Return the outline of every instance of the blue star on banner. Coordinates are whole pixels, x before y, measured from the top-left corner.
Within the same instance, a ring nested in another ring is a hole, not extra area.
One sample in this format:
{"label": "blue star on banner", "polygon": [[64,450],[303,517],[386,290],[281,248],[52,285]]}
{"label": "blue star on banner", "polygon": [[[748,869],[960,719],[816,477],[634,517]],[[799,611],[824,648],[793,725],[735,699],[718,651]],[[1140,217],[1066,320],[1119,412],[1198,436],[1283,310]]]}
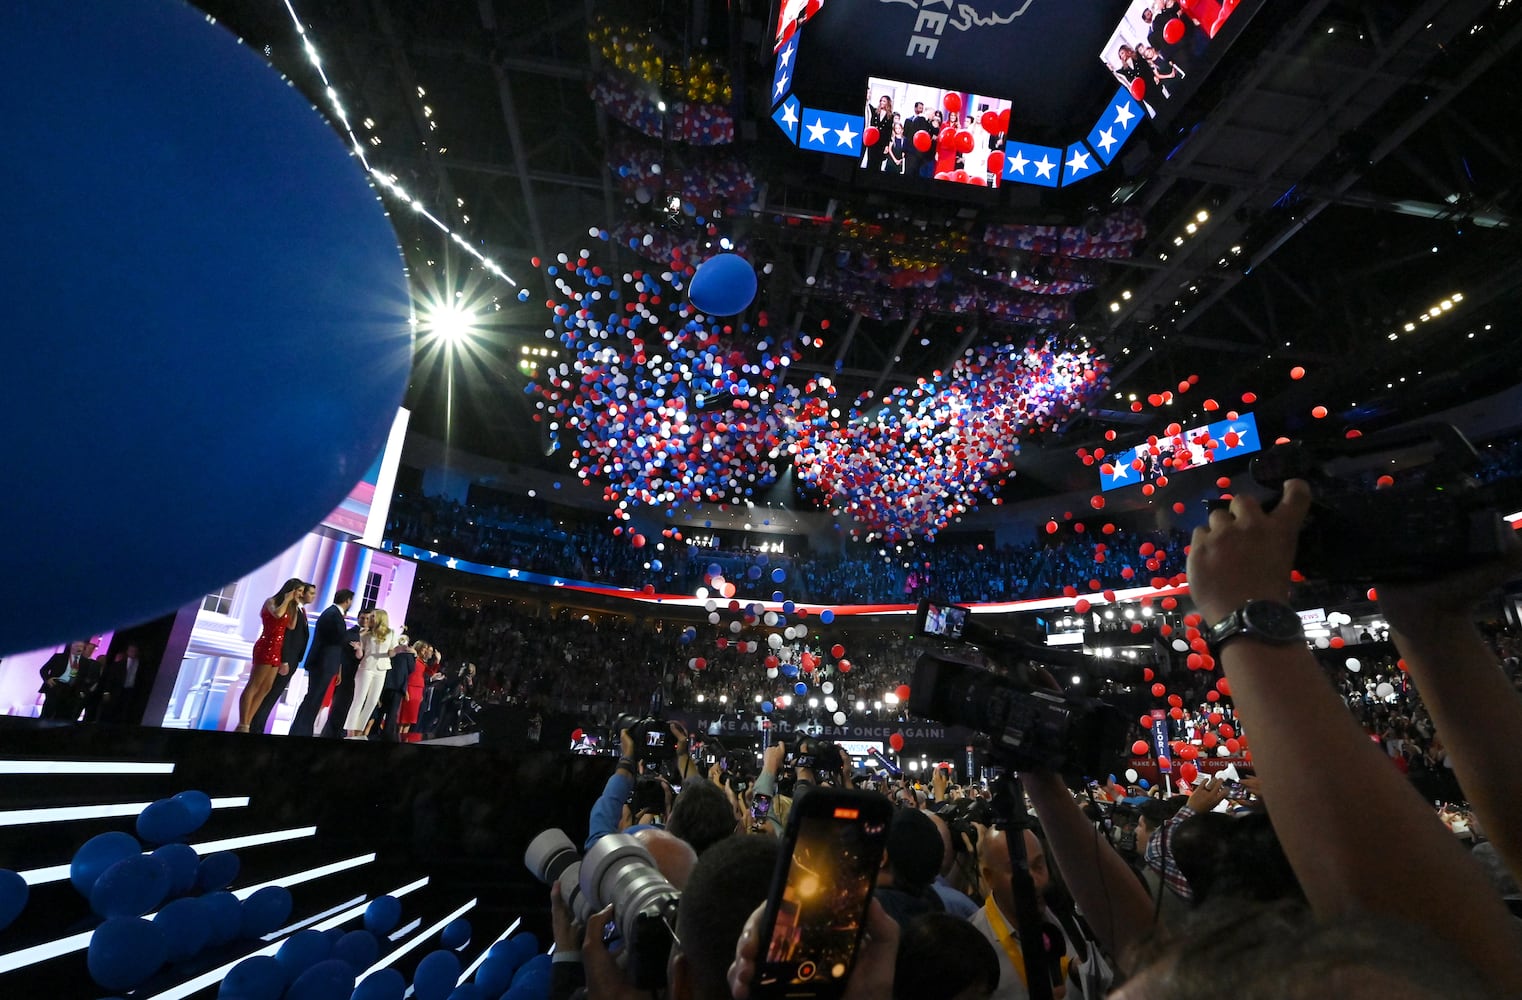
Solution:
{"label": "blue star on banner", "polygon": [[778,52],[774,72],[770,101],[774,105],[788,93],[794,74],[794,62],[798,41],[796,33],[783,46]]}
{"label": "blue star on banner", "polygon": [[802,112],[802,130],[799,146],[804,149],[858,158],[862,155],[862,141],[863,119],[859,114],[855,115],[805,108]]}
{"label": "blue star on banner", "polygon": [[1063,151],[1058,148],[1019,142],[1010,139],[1005,146],[1005,164],[1002,176],[1005,181],[1054,188],[1058,186],[1062,169]]}
{"label": "blue star on banner", "polygon": [[779,108],[772,114],[772,120],[786,133],[793,144],[797,144],[800,132],[800,125],[802,108],[799,99],[793,95],[789,95]]}
{"label": "blue star on banner", "polygon": [[1062,185],[1066,186],[1098,172],[1101,167],[1094,154],[1083,142],[1075,142],[1068,147],[1064,156]]}
{"label": "blue star on banner", "polygon": [[1112,162],[1126,142],[1135,132],[1137,123],[1145,117],[1145,111],[1140,104],[1133,99],[1127,90],[1120,88],[1108,104],[1086,141],[1106,167]]}

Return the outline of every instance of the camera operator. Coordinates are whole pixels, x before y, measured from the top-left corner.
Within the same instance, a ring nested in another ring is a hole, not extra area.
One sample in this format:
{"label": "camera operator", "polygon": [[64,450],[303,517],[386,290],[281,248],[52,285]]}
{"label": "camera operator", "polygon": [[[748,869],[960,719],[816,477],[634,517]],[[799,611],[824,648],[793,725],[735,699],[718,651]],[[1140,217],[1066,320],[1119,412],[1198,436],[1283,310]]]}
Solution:
{"label": "camera operator", "polygon": [[[645,827],[661,828],[672,811],[672,792],[670,784],[662,777],[650,771],[650,762],[636,759],[635,739],[630,729],[620,728],[620,758],[601,795],[591,810],[589,835],[583,850],[588,850],[606,834]],[[683,779],[695,773],[697,767],[688,752],[690,742],[687,732],[680,723],[668,723],[674,741],[674,768]]]}

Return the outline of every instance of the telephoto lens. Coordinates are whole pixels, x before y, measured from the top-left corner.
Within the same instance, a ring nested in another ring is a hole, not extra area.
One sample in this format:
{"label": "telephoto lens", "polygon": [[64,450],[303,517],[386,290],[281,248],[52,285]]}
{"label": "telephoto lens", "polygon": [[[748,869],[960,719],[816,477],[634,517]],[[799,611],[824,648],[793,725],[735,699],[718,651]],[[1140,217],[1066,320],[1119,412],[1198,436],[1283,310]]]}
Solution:
{"label": "telephoto lens", "polygon": [[595,909],[582,891],[580,881],[582,862],[581,855],[565,832],[557,828],[551,828],[542,832],[531,841],[525,852],[524,861],[529,871],[544,884],[560,883],[562,897],[570,909],[574,919],[579,923],[585,923]]}

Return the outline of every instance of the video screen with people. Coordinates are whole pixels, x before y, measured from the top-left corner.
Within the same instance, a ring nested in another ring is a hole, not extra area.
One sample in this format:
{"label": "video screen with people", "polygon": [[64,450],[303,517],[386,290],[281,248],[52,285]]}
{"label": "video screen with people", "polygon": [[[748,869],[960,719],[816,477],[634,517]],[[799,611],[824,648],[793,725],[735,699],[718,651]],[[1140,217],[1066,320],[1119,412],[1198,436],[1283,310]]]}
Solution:
{"label": "video screen with people", "polygon": [[1107,68],[1154,119],[1182,103],[1199,81],[1210,67],[1219,57],[1225,46],[1212,44],[1238,6],[1238,0],[1133,0],[1099,56]]}
{"label": "video screen with people", "polygon": [[1121,449],[1105,460],[1100,475],[1102,492],[1145,483],[1155,483],[1161,477],[1259,451],[1261,444],[1254,416],[1249,413],[1236,418],[1182,430],[1179,434],[1144,442],[1130,449]]}
{"label": "video screen with people", "polygon": [[1009,128],[1012,103],[1007,99],[874,77],[869,79],[865,101],[862,168],[870,172],[979,186],[998,187],[1003,170],[1005,137]]}

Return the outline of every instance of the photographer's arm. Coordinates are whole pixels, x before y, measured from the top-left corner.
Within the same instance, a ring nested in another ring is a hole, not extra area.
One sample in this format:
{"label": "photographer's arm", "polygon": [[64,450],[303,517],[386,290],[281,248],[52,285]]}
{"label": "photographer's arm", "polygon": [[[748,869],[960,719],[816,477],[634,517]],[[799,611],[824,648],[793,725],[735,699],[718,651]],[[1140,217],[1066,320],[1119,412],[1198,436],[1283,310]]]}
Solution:
{"label": "photographer's arm", "polygon": [[1041,822],[1052,855],[1072,895],[1105,950],[1122,962],[1153,934],[1153,902],[1124,860],[1118,855],[1106,838],[1099,836],[1068,791],[1059,775],[1046,771],[1022,771],[1021,781]]}
{"label": "photographer's arm", "polygon": [[674,754],[677,772],[681,782],[685,782],[691,777],[698,774],[698,768],[690,752],[690,737],[683,725],[673,721],[669,727],[676,741]]}
{"label": "photographer's arm", "polygon": [[[1522,962],[1509,914],[1480,871],[1413,788],[1364,735],[1305,644],[1278,646],[1244,637],[1228,642],[1219,653],[1237,710],[1252,732],[1255,770],[1273,807],[1273,825],[1317,917],[1329,921],[1360,910],[1401,920],[1445,940],[1498,987],[1510,994],[1522,993]],[[1285,600],[1298,534],[1311,500],[1308,485],[1291,480],[1277,509],[1267,514],[1253,499],[1240,495],[1195,532],[1187,560],[1193,600],[1208,623],[1218,622],[1250,600]],[[1307,746],[1322,758],[1337,761],[1307,779]]]}
{"label": "photographer's arm", "polygon": [[633,740],[626,728],[620,732],[621,757],[615,770],[606,783],[604,791],[592,808],[589,823],[589,836],[582,849],[588,850],[605,835],[618,832],[623,807],[636,782],[638,766],[633,757]]}
{"label": "photographer's arm", "polygon": [[1522,731],[1522,702],[1470,618],[1469,609],[1487,592],[1522,570],[1522,541],[1509,532],[1507,557],[1419,586],[1378,585],[1378,594],[1395,640],[1453,764],[1455,776],[1511,873],[1522,878],[1522,816],[1517,815],[1516,804],[1522,801],[1522,746],[1516,738]]}

